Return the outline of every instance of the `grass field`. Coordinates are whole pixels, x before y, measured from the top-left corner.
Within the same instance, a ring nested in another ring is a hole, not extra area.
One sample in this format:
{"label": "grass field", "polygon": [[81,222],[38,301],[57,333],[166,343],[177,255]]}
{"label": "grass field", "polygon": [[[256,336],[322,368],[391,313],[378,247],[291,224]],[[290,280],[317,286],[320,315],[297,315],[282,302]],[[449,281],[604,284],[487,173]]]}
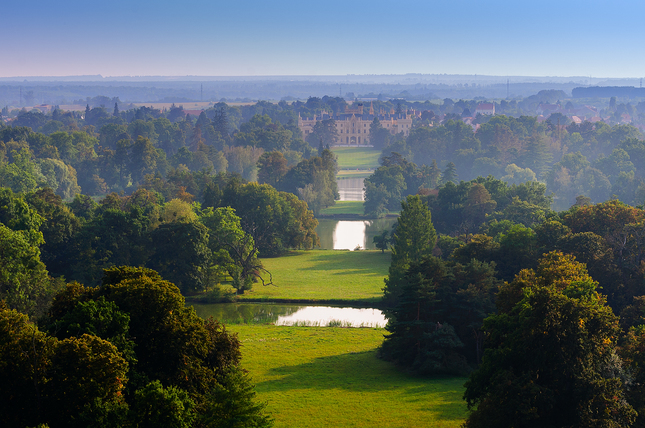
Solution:
{"label": "grass field", "polygon": [[242,301],[246,299],[279,300],[346,301],[378,302],[382,296],[383,280],[388,273],[391,254],[378,251],[360,251],[312,250],[310,251],[295,251],[285,256],[274,258],[263,258],[262,263],[272,273],[274,285],[264,286],[256,284],[252,291],[238,297]]}
{"label": "grass field", "polygon": [[362,215],[364,214],[363,201],[336,201],[336,204],[333,206],[322,210],[320,214],[327,215],[340,215],[353,214]]}
{"label": "grass field", "polygon": [[227,329],[237,332],[242,343],[242,366],[250,372],[260,400],[268,402],[267,409],[275,419],[275,428],[298,427],[381,427],[459,427],[466,417],[466,406],[462,399],[464,378],[423,379],[402,373],[391,364],[376,358],[376,349],[382,343],[384,330],[368,328],[280,327],[268,325],[231,325]]}
{"label": "grass field", "polygon": [[372,148],[342,147],[335,147],[331,149],[338,157],[338,166],[340,170],[348,169],[371,170],[378,168],[380,166],[378,162],[381,152],[380,150]]}

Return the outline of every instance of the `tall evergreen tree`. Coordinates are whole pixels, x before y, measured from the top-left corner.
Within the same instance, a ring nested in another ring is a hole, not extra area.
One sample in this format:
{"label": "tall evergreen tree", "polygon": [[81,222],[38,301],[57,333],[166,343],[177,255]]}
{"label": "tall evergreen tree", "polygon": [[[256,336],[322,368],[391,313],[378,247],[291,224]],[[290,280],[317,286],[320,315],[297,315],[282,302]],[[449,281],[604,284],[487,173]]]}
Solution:
{"label": "tall evergreen tree", "polygon": [[438,166],[436,160],[433,159],[433,160],[428,170],[428,178],[430,182],[430,184],[432,188],[436,188],[441,182],[441,171]]}
{"label": "tall evergreen tree", "polygon": [[384,294],[384,300],[389,306],[393,306],[398,302],[404,282],[403,275],[412,262],[418,262],[425,256],[431,255],[436,242],[436,233],[431,220],[431,213],[418,195],[408,196],[406,200],[401,203],[402,209],[392,240],[392,259],[388,277],[385,281]]}
{"label": "tall evergreen tree", "polygon": [[456,171],[456,166],[453,162],[449,162],[446,166],[445,170],[443,172],[441,182],[444,185],[449,182],[457,183],[457,179],[458,177]]}

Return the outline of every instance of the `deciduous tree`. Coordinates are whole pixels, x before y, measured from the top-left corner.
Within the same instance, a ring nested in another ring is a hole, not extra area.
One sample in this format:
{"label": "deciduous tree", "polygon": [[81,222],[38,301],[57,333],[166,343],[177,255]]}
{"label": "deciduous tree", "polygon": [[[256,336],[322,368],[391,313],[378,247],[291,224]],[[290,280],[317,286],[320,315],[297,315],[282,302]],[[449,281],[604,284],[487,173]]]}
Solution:
{"label": "deciduous tree", "polygon": [[498,313],[484,320],[484,329],[488,335],[487,346],[481,365],[466,384],[465,398],[471,411],[465,427],[553,426],[628,427],[634,420],[636,413],[626,401],[623,383],[617,376],[620,366],[620,360],[615,353],[619,329],[617,319],[596,289],[597,283],[589,277],[584,266],[576,262],[573,257],[553,252],[545,256],[536,270],[523,270],[514,281],[501,289],[498,299]]}

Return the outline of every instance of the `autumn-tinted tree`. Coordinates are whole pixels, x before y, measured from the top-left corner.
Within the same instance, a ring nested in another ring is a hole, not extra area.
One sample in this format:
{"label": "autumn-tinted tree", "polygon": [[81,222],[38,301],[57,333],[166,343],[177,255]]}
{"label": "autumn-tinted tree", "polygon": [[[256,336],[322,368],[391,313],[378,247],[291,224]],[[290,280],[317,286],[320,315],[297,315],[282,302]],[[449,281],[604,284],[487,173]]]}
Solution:
{"label": "autumn-tinted tree", "polygon": [[205,322],[197,316],[192,308],[187,308],[178,288],[164,280],[154,271],[142,268],[119,267],[106,270],[102,285],[96,288],[86,288],[77,284],[70,284],[56,296],[48,317],[43,323],[55,337],[40,332],[26,317],[0,303],[0,379],[3,385],[0,419],[4,426],[14,427],[33,426],[44,423],[52,427],[121,426],[191,426],[196,419],[211,425],[215,419],[225,426],[238,426],[239,421],[255,421],[253,426],[271,426],[271,421],[264,414],[264,405],[255,401],[252,383],[239,370],[240,344],[236,336],[228,333],[223,325],[211,319]]}
{"label": "autumn-tinted tree", "polygon": [[597,283],[589,277],[584,266],[576,262],[573,257],[554,252],[543,257],[536,271],[524,270],[509,284],[502,287],[498,296],[498,314],[488,317],[484,322],[484,331],[488,334],[487,347],[481,365],[466,384],[465,398],[471,411],[465,426],[469,427],[492,426],[545,426],[564,427],[568,426],[615,427],[630,426],[637,414],[626,401],[623,383],[618,377],[620,362],[615,353],[616,341],[620,331],[616,317],[596,289]]}
{"label": "autumn-tinted tree", "polygon": [[46,382],[46,375],[51,366],[51,358],[54,342],[29,321],[27,315],[9,309],[0,300],[0,368],[0,376],[3,386],[0,390],[0,423],[7,427],[17,427],[34,426],[42,421],[46,399],[44,389]]}

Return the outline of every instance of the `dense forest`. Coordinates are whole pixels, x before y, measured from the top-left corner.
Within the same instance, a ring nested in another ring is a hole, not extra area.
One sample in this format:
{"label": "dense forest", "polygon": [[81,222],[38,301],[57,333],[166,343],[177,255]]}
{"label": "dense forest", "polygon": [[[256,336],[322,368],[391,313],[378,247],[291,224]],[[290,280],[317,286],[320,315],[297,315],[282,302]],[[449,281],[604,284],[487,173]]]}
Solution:
{"label": "dense forest", "polygon": [[[511,185],[489,177],[455,185],[449,182],[435,194],[409,195],[401,205],[401,214],[389,240],[392,247],[392,262],[384,291],[384,302],[388,307],[388,332],[379,355],[416,374],[470,374],[464,397],[470,409],[467,427],[506,426],[645,426],[642,369],[645,317],[644,242],[645,210],[613,200],[598,204],[581,201],[566,211],[556,212],[549,209],[544,185]],[[454,197],[461,192],[465,204],[436,203],[444,197]],[[469,218],[470,229],[463,229],[463,223],[447,223],[441,218]],[[493,212],[498,203],[502,210]],[[453,212],[446,216],[446,206]]]}
{"label": "dense forest", "polygon": [[[333,203],[336,193],[333,182],[318,186],[320,176],[332,176],[333,166],[329,162],[300,164],[316,154],[321,156],[325,146],[333,144],[335,133],[332,123],[321,123],[304,141],[297,125],[298,116],[309,117],[324,111],[335,113],[343,112],[348,103],[339,97],[310,98],[305,102],[257,103],[240,107],[219,103],[195,116],[186,113],[180,105],[164,111],[146,107],[120,111],[118,100],[98,96],[97,102],[114,102],[114,110],[87,105],[85,113],[64,112],[57,109],[46,115],[38,111],[22,111],[0,130],[1,184],[17,192],[32,191],[45,184],[66,200],[81,192],[91,196],[123,191],[130,194],[142,185],[154,186],[154,181],[189,171],[234,172],[251,181],[258,180],[306,198],[316,213]],[[490,175],[512,184],[533,181],[545,182],[556,209],[567,209],[581,194],[596,203],[615,197],[628,204],[640,205],[645,197],[642,133],[634,125],[621,123],[625,114],[639,121],[645,103],[634,106],[612,100],[600,113],[606,118],[604,122],[573,122],[566,116],[556,112],[542,122],[531,113],[541,102],[554,102],[567,95],[560,91],[544,91],[520,101],[501,101],[496,116],[476,116],[470,125],[461,119],[475,110],[478,101],[411,102],[403,100],[374,101],[375,110],[415,112],[409,137],[387,134],[377,120],[370,127],[370,138],[387,158],[394,152],[416,167],[407,171],[381,170],[366,182],[367,197],[366,214],[377,215],[396,208],[401,197],[418,192],[420,186],[430,190],[447,181],[469,180]],[[309,169],[307,174],[286,170],[300,165],[299,170]]]}
{"label": "dense forest", "polygon": [[[518,184],[530,181],[546,183],[548,193],[553,195],[553,207],[562,211],[574,204],[578,196],[588,197],[594,203],[603,202],[613,197],[632,205],[639,205],[645,202],[645,158],[641,155],[645,150],[642,133],[631,125],[608,125],[602,122],[562,125],[558,125],[550,119],[541,123],[534,117],[523,116],[516,118],[503,115],[483,118],[476,132],[470,126],[459,120],[448,120],[437,126],[419,126],[412,130],[406,139],[393,137],[394,141],[384,147],[383,164],[366,182],[366,213],[377,215],[396,208],[399,200],[409,194],[416,194],[421,186],[431,192],[439,185],[451,182],[458,184],[459,180],[470,180],[491,175],[511,184]],[[392,153],[399,155],[393,162]]]}
{"label": "dense forest", "polygon": [[[256,401],[252,383],[240,366],[240,341],[221,324],[211,319],[204,321],[185,302],[178,288],[151,270],[143,268],[114,267],[105,270],[100,286],[87,288],[75,282],[59,288],[47,313],[35,322],[6,303],[0,301],[0,376],[3,381],[0,420],[5,427],[45,426],[54,427],[191,427],[272,426],[272,421],[264,412],[265,405]],[[3,298],[10,291],[3,280]]]}

